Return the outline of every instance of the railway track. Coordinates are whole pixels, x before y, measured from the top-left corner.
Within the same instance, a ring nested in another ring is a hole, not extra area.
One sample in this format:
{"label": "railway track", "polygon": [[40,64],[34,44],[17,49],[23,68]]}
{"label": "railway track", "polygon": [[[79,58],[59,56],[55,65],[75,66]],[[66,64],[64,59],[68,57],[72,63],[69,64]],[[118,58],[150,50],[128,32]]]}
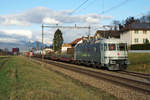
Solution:
{"label": "railway track", "polygon": [[125,74],[133,76],[142,78],[150,80],[150,74],[141,73],[137,72],[125,71],[121,71],[117,73]]}
{"label": "railway track", "polygon": [[[73,67],[73,65],[72,64],[68,64],[60,62],[53,61],[49,60],[44,60],[45,62],[50,64],[53,65],[69,70],[79,73],[83,74],[99,79],[110,82],[114,84],[126,87],[131,88],[134,90],[146,93],[146,94],[150,95],[150,83],[147,83],[136,80],[130,79],[120,76],[112,75],[107,73],[92,71],[90,70],[77,67]],[[42,59],[37,59],[36,57],[36,60],[40,60]]]}

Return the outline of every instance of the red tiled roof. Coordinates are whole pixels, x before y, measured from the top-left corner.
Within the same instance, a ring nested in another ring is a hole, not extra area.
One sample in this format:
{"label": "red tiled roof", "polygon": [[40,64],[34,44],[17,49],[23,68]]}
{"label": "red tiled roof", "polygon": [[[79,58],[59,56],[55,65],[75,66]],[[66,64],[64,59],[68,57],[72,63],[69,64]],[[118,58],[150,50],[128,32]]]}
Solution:
{"label": "red tiled roof", "polygon": [[81,39],[82,41],[82,38],[78,38],[70,43],[72,44],[70,45],[74,45],[77,44]]}

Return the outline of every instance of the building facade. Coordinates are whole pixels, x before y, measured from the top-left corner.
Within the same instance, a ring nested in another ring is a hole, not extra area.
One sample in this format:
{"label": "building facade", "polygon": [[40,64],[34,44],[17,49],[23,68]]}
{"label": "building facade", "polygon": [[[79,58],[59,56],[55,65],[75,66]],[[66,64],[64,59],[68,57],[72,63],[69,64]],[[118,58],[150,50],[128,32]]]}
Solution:
{"label": "building facade", "polygon": [[133,30],[123,31],[121,35],[120,33],[120,39],[126,42],[127,43],[129,44],[127,45],[140,44],[144,44],[146,41],[146,39],[150,41],[150,30],[145,30],[139,29],[141,30]]}
{"label": "building facade", "polygon": [[150,23],[134,23],[130,24],[129,26],[127,26],[124,28],[123,29],[121,32],[120,37],[120,39],[127,43],[129,44],[127,45],[142,44],[146,43],[146,40],[150,41]]}
{"label": "building facade", "polygon": [[97,30],[94,36],[95,39],[104,38],[120,38],[120,31],[116,30]]}

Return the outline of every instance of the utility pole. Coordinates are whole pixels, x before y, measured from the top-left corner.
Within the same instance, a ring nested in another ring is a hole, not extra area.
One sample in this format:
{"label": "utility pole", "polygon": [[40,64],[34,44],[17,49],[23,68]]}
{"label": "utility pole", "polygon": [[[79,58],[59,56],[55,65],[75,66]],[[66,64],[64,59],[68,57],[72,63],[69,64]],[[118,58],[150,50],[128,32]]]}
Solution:
{"label": "utility pole", "polygon": [[44,66],[44,25],[42,23],[42,66]]}
{"label": "utility pole", "polygon": [[28,57],[30,61],[30,41],[29,39],[28,46],[28,55],[29,53]]}
{"label": "utility pole", "polygon": [[88,31],[88,38],[90,41],[90,32],[91,28],[89,24]]}
{"label": "utility pole", "polygon": [[90,40],[90,31],[91,27],[90,26],[86,27],[87,26],[83,27],[85,26],[76,26],[76,23],[75,26],[59,26],[58,24],[54,25],[46,25],[42,24],[42,65],[44,65],[44,46],[43,48],[44,42],[44,28],[63,28],[76,29],[88,29],[88,35]]}
{"label": "utility pole", "polygon": [[39,43],[40,42],[36,41],[36,48],[34,49],[39,50]]}

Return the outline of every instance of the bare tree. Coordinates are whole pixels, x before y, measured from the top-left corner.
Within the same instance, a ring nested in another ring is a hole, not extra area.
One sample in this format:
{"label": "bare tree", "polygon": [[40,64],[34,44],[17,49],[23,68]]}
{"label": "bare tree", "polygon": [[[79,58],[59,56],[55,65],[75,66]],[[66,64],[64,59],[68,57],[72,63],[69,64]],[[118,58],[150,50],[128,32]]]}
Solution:
{"label": "bare tree", "polygon": [[114,30],[119,30],[119,24],[121,24],[120,21],[116,20],[114,20],[113,22],[114,28]]}

